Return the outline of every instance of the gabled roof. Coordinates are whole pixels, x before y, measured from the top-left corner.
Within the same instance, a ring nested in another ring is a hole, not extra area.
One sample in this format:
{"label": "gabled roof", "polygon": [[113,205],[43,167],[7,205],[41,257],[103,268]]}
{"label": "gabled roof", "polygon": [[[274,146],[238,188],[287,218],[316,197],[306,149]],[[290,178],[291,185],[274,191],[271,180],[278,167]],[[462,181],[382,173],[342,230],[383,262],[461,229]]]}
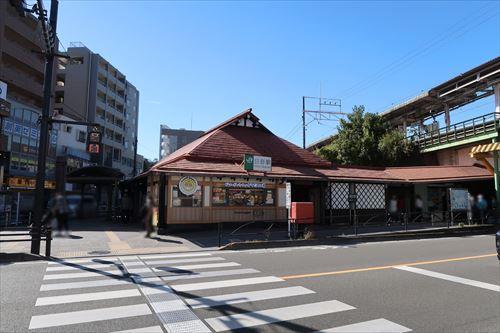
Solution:
{"label": "gabled roof", "polygon": [[323,160],[314,154],[276,136],[261,123],[258,117],[253,114],[250,108],[211,129],[205,132],[201,137],[171,154],[154,165],[151,171],[157,171],[181,159],[185,159],[210,162],[233,163],[242,164],[244,154],[249,154],[272,157],[272,165],[283,165],[329,167],[331,163]]}

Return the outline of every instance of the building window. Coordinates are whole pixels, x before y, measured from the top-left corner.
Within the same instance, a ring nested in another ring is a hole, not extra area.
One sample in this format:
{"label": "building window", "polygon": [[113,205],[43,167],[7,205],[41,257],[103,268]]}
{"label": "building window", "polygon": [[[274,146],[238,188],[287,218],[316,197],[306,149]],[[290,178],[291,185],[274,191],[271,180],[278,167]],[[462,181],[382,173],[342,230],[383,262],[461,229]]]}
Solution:
{"label": "building window", "polygon": [[184,195],[179,189],[177,185],[174,185],[172,189],[172,201],[173,207],[201,207],[202,203],[202,194],[201,187],[199,184],[196,191],[193,195],[189,196]]}
{"label": "building window", "polygon": [[275,191],[272,189],[229,189],[221,187],[214,187],[212,191],[212,205],[217,206],[251,207],[256,206],[274,206],[275,202]]}
{"label": "building window", "polygon": [[78,141],[82,143],[85,143],[86,141],[86,132],[82,131],[78,131],[77,138]]}
{"label": "building window", "polygon": [[65,130],[66,133],[71,133],[72,131],[72,126],[66,125],[64,130]]}
{"label": "building window", "polygon": [[82,57],[73,57],[75,58],[71,58],[70,63],[70,64],[75,65],[80,65],[84,63],[84,58]]}

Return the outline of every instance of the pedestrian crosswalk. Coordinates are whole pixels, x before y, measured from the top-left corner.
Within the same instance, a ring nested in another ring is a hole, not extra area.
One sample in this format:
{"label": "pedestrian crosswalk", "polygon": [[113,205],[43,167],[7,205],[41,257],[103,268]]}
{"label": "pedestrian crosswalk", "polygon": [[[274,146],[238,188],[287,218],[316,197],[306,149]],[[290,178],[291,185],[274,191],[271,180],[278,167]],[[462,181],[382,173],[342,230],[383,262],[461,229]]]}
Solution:
{"label": "pedestrian crosswalk", "polygon": [[47,267],[29,326],[30,331],[67,332],[71,331],[88,332],[138,333],[185,332],[193,333],[239,331],[251,330],[329,332],[392,332],[397,333],[410,332],[409,328],[384,318],[368,318],[364,314],[361,320],[352,322],[353,315],[343,317],[343,313],[362,314],[363,310],[342,299],[325,299],[325,296],[303,286],[299,286],[278,277],[267,275],[254,268],[250,268],[208,252],[146,255],[105,258],[92,258],[50,262]]}

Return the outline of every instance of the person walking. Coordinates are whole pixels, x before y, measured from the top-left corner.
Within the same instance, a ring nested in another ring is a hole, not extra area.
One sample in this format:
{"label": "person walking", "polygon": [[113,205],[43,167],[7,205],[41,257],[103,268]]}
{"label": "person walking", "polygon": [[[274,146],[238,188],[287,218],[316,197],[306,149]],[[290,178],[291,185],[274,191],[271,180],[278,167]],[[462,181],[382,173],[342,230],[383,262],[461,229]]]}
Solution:
{"label": "person walking", "polygon": [[421,195],[416,195],[415,202],[415,207],[416,215],[416,220],[423,221],[423,201],[420,196]]}
{"label": "person walking", "polygon": [[399,221],[398,212],[398,201],[396,196],[394,195],[393,195],[390,200],[389,203],[389,209],[390,219],[388,222],[389,227],[391,223],[392,222],[390,221],[395,222]]}
{"label": "person walking", "polygon": [[476,205],[479,212],[481,223],[483,223],[485,222],[486,214],[488,208],[488,204],[486,200],[482,194],[480,194],[477,196],[477,200]]}
{"label": "person walking", "polygon": [[146,198],[144,205],[141,212],[141,219],[143,224],[144,224],[146,231],[146,238],[150,238],[151,234],[153,231],[152,217],[153,213],[153,203],[151,197],[148,195]]}
{"label": "person walking", "polygon": [[55,236],[62,236],[63,230],[67,237],[71,234],[69,232],[68,219],[68,215],[69,211],[67,202],[65,197],[61,193],[57,193],[55,197],[55,201],[53,209],[56,220],[57,220],[58,232]]}

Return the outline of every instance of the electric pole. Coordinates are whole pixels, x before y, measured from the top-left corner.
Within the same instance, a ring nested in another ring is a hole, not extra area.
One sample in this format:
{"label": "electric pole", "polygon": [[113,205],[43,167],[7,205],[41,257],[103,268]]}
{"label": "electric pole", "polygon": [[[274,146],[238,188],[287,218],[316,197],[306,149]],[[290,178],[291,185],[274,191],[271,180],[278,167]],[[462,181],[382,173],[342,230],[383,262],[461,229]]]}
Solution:
{"label": "electric pole", "polygon": [[[339,99],[316,97],[302,96],[302,122],[303,148],[306,149],[306,127],[313,121],[317,121],[319,124],[323,121],[337,121],[339,120],[338,116],[347,115],[347,114],[341,111],[341,100]],[[307,101],[316,101],[315,107],[309,110]],[[311,117],[311,121],[308,123],[306,123],[306,115],[308,115]]]}
{"label": "electric pole", "polygon": [[37,0],[37,6],[36,10],[41,24],[46,45],[46,49],[44,53],[45,57],[44,90],[42,112],[40,119],[40,136],[38,156],[34,208],[34,220],[32,228],[32,233],[31,254],[40,254],[41,228],[41,222],[44,211],[44,199],[46,171],[46,158],[49,139],[49,129],[51,105],[52,89],[53,82],[52,82],[54,62],[56,56],[57,46],[56,34],[58,7],[58,0],[51,0],[49,24],[47,26],[47,20],[46,11],[43,5],[43,0]]}

